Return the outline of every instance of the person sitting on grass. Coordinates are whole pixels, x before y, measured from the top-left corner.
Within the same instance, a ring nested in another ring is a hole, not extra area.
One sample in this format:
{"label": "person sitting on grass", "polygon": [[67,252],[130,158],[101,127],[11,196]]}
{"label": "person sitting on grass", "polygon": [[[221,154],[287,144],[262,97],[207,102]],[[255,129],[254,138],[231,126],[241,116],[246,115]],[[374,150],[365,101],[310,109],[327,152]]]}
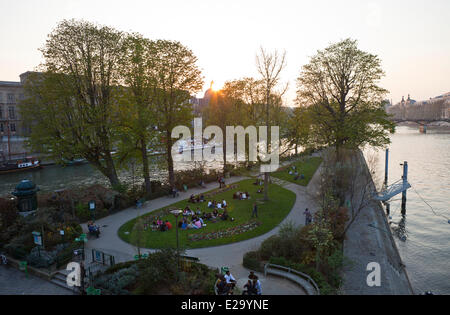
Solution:
{"label": "person sitting on grass", "polygon": [[250,196],[249,192],[247,191],[245,192],[246,198],[247,199],[251,199]]}
{"label": "person sitting on grass", "polygon": [[153,231],[157,231],[158,229],[158,224],[154,221],[153,221],[151,226],[151,230]]}
{"label": "person sitting on grass", "polygon": [[205,200],[205,198],[203,194],[201,194],[200,197],[200,202],[204,202]]}
{"label": "person sitting on grass", "polygon": [[192,193],[192,195],[190,197],[188,202],[193,203],[195,203],[196,202],[195,197]]}
{"label": "person sitting on grass", "polygon": [[208,201],[208,208],[214,208],[212,201]]}
{"label": "person sitting on grass", "polygon": [[218,209],[222,209],[222,204],[220,203],[218,203],[217,206]]}
{"label": "person sitting on grass", "polygon": [[227,207],[227,203],[225,199],[222,201],[222,205],[225,209]]}
{"label": "person sitting on grass", "polygon": [[172,228],[172,224],[167,220],[166,219],[165,223],[167,230],[173,229]]}
{"label": "person sitting on grass", "polygon": [[227,220],[229,216],[226,210],[226,208],[221,216],[221,219],[225,221],[226,220]]}
{"label": "person sitting on grass", "polygon": [[257,193],[263,193],[264,192],[264,188],[263,187],[259,189],[258,189]]}
{"label": "person sitting on grass", "polygon": [[194,223],[194,224],[198,230],[199,229],[202,228],[203,225],[202,224],[200,220],[200,219],[197,218],[195,222]]}
{"label": "person sitting on grass", "polygon": [[212,212],[212,216],[213,218],[217,218],[219,215],[219,213],[217,209],[214,209],[213,214]]}

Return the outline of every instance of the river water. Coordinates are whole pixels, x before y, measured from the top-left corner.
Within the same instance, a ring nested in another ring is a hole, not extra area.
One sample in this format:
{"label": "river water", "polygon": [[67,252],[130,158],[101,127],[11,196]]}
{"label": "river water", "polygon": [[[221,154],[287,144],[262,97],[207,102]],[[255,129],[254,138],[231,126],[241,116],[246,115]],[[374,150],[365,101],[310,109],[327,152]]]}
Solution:
{"label": "river water", "polygon": [[[393,183],[400,179],[403,171],[400,165],[404,161],[408,161],[409,167],[408,179],[412,187],[407,194],[406,216],[403,220],[400,211],[400,195],[393,198],[391,205],[392,227],[394,231],[394,237],[407,269],[411,282],[416,293],[421,293],[425,291],[432,291],[437,294],[450,294],[450,225],[447,221],[450,217],[450,132],[429,130],[427,134],[419,133],[418,128],[398,127],[396,133],[391,136],[390,155],[389,183]],[[11,192],[21,179],[32,179],[42,191],[50,191],[63,188],[96,184],[109,184],[104,176],[88,164],[83,165],[66,167],[56,166],[47,166],[40,170],[22,173],[9,174],[0,176],[0,196]],[[167,173],[160,158],[154,157],[151,162],[151,176],[153,180],[165,180]],[[138,184],[142,182],[138,168],[119,171],[121,180],[130,184]],[[383,182],[384,176],[384,150],[374,153],[379,157],[377,177]],[[174,167],[179,170],[191,168],[190,164],[178,162]],[[204,168],[209,169],[221,167],[221,163],[207,163]],[[424,201],[428,202],[429,206]]]}
{"label": "river water", "polygon": [[[402,219],[401,210],[401,194],[391,199],[391,227],[394,232],[394,237],[405,265],[415,293],[422,293],[426,291],[431,291],[436,294],[450,294],[450,225],[448,221],[450,217],[450,135],[449,131],[428,130],[428,134],[421,134],[417,128],[403,126],[397,128],[396,133],[391,136],[391,141],[389,157],[389,183],[391,184],[402,178],[403,167],[399,164],[408,161],[408,180],[412,187],[407,191],[406,217]],[[382,183],[384,179],[385,151],[378,151],[378,171],[376,175]]]}

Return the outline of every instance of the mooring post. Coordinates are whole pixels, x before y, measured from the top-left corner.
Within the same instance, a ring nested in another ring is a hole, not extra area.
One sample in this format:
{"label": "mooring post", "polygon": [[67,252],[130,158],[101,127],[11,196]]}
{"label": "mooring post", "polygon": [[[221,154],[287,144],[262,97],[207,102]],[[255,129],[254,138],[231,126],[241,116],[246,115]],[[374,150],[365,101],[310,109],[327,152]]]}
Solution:
{"label": "mooring post", "polygon": [[385,178],[384,183],[386,187],[388,184],[388,170],[389,154],[389,149],[386,149],[385,162]]}
{"label": "mooring post", "polygon": [[[403,177],[402,175],[403,183],[403,187],[406,187],[407,183],[408,165],[407,161],[405,161],[403,165]],[[402,199],[401,212],[402,216],[405,216],[406,214],[406,188],[402,193]]]}

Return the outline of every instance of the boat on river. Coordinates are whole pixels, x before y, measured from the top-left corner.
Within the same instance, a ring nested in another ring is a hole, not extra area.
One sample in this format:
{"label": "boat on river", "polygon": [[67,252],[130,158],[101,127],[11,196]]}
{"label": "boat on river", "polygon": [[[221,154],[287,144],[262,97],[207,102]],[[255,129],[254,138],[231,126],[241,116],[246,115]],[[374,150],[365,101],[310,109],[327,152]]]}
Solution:
{"label": "boat on river", "polygon": [[5,162],[0,162],[0,174],[3,174],[17,172],[30,170],[42,168],[39,160],[34,158],[25,158],[25,159],[13,161]]}

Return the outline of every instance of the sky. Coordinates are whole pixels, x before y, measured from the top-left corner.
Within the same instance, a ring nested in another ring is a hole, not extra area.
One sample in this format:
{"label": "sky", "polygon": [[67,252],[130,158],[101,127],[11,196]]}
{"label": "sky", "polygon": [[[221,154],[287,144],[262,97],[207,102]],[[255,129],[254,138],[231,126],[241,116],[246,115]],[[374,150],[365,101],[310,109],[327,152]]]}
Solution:
{"label": "sky", "polygon": [[424,100],[450,91],[450,1],[446,0],[329,0],[297,1],[279,0],[166,0],[162,1],[146,0],[26,0],[14,1],[0,0],[0,81],[18,81],[21,73],[35,69],[43,60],[38,49],[43,46],[48,35],[62,19],[76,18],[111,26],[119,30],[138,32],[151,39],[177,40],[192,50],[198,58],[198,64],[204,77],[206,90],[213,79],[217,89],[226,81],[250,76],[257,77],[255,57],[261,46],[270,51],[286,51],[287,65],[282,74],[282,83],[290,83],[286,99],[287,105],[292,105],[295,97],[296,80],[302,68],[317,51],[346,38],[356,39],[360,49],[379,56],[386,75],[381,82],[381,86],[391,91],[387,97],[396,103],[409,94],[415,100]]}

